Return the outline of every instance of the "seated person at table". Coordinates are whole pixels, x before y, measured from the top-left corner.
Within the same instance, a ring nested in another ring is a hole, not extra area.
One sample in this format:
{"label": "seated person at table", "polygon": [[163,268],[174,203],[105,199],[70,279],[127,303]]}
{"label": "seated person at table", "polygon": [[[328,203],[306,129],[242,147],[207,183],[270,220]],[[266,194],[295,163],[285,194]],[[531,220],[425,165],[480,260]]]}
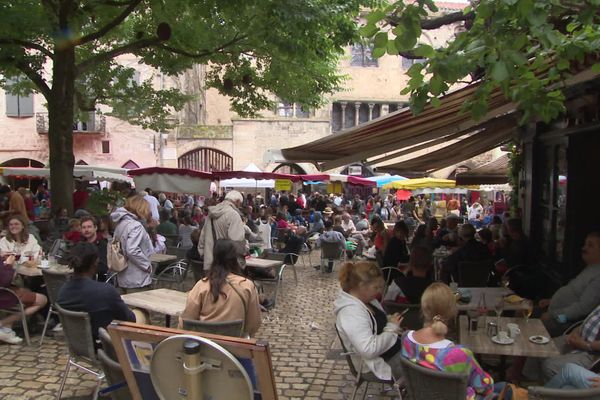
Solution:
{"label": "seated person at table", "polygon": [[180,328],[183,324],[183,319],[199,320],[209,322],[230,321],[240,319],[244,319],[244,331],[253,336],[261,325],[261,319],[258,294],[253,282],[245,277],[237,258],[236,246],[232,240],[218,239],[215,245],[213,255],[214,259],[206,277],[198,281],[188,294],[185,308],[180,317]]}
{"label": "seated person at table", "polygon": [[412,248],[410,255],[409,267],[405,274],[400,274],[396,276],[394,280],[398,286],[402,291],[405,302],[411,304],[419,304],[423,293],[429,285],[433,282],[431,278],[432,258],[430,250],[426,247],[421,247],[417,246]]}
{"label": "seated person at table", "polygon": [[[317,246],[320,246],[322,242],[332,243],[337,244],[340,252],[345,251],[346,247],[346,241],[342,234],[338,232],[333,230],[333,220],[328,220],[324,222],[325,231],[320,236],[317,240]],[[328,265],[325,271],[328,272],[332,272],[334,260],[328,260]]]}
{"label": "seated person at table", "polygon": [[285,213],[279,211],[276,215],[276,227],[278,230],[281,229],[290,229],[290,226],[287,221]]}
{"label": "seated person at table", "polygon": [[170,211],[164,209],[159,212],[160,218],[160,224],[156,228],[157,233],[163,236],[174,236],[178,235],[177,225],[170,221]]}
{"label": "seated person at table", "polygon": [[458,237],[459,248],[444,260],[441,275],[441,281],[448,283],[452,280],[458,281],[458,265],[462,262],[477,262],[489,260],[491,256],[486,246],[475,239],[476,230],[471,224],[464,224],[459,231],[459,239]]}
{"label": "seated person at table", "polygon": [[600,232],[592,232],[587,235],[582,251],[582,258],[586,266],[574,279],[554,293],[551,299],[541,299],[538,305],[542,308],[548,307],[546,312],[541,317],[548,331],[552,337],[560,336],[571,324],[586,317],[600,302]]}
{"label": "seated person at table", "polygon": [[447,215],[446,220],[445,218],[446,224],[444,227],[441,223],[434,242],[434,247],[436,248],[441,246],[452,247],[456,247],[458,240],[458,228],[457,228],[460,217],[452,213]]}
{"label": "seated person at table", "polygon": [[317,235],[323,232],[324,226],[321,213],[317,211],[314,214],[314,220],[315,221],[310,224],[310,229],[307,234],[307,237],[310,237],[314,235]]}
{"label": "seated person at table", "polygon": [[350,354],[356,368],[363,367],[363,372],[370,371],[379,378],[385,380],[397,379],[401,377],[402,373],[400,362],[400,349],[401,343],[399,334],[402,317],[398,314],[387,316],[377,299],[384,287],[385,283],[381,270],[375,263],[361,261],[353,263],[345,263],[340,270],[339,279],[342,290],[334,303],[334,312],[336,316],[336,327],[345,347]]}
{"label": "seated person at table", "polygon": [[292,223],[296,224],[298,226],[307,226],[307,223],[305,219],[302,215],[302,210],[301,208],[297,208],[295,211],[295,213],[292,219]]}
{"label": "seated person at table", "polygon": [[107,264],[107,247],[108,241],[98,231],[97,221],[95,217],[89,216],[85,216],[81,218],[82,237],[84,241],[95,245],[98,253],[97,272],[97,281],[104,282],[106,281],[108,269]]}
{"label": "seated person at table", "polygon": [[[4,261],[4,257],[0,257],[0,287],[12,290],[23,304],[27,316],[32,315],[44,307],[47,302],[47,298],[41,294],[32,292],[27,289],[13,286],[12,283],[15,273],[13,266],[15,263],[15,255],[7,255]],[[17,313],[8,316],[0,320],[0,341],[12,344],[20,344],[22,340],[12,329],[12,324],[21,319],[21,315]],[[17,300],[14,296],[4,291],[0,291],[0,309],[7,309],[17,305]]]}
{"label": "seated person at table", "polygon": [[369,233],[370,225],[369,221],[365,212],[361,212],[358,220],[355,225],[357,231],[365,235]]}
{"label": "seated person at table", "polygon": [[159,254],[166,254],[167,247],[166,242],[166,238],[163,236],[157,233],[156,228],[148,228],[147,232],[150,238],[154,252],[154,253]]}
{"label": "seated person at table", "polygon": [[96,340],[99,327],[105,328],[114,320],[136,322],[136,317],[123,301],[117,290],[112,286],[105,283],[94,281],[98,259],[98,250],[92,243],[78,243],[71,250],[69,256],[69,267],[73,269],[73,274],[69,280],[63,284],[58,294],[57,302],[62,308],[72,311],[83,311],[89,313],[90,317],[92,333]]}
{"label": "seated person at table", "polygon": [[[504,226],[506,233],[506,235],[503,240],[500,240],[497,252],[497,257],[504,259],[507,268],[512,268],[518,266],[531,266],[535,264],[534,246],[532,245],[522,229],[522,221],[518,218],[511,218],[506,220]],[[498,272],[502,273],[505,272],[501,270]]]}
{"label": "seated person at table", "polygon": [[0,240],[0,254],[5,255],[14,254],[17,261],[18,261],[22,258],[31,257],[36,260],[41,252],[41,248],[34,236],[29,233],[27,221],[20,215],[14,215],[8,218],[8,231],[5,237]]}
{"label": "seated person at table", "polygon": [[[525,376],[537,379],[542,379],[547,382],[560,372],[561,368],[568,363],[576,364],[584,368],[589,369],[597,359],[600,348],[600,306],[597,306],[587,317],[581,325],[574,329],[567,336],[560,336],[553,339],[555,345],[561,353],[561,355],[543,359],[535,358],[528,358],[524,370]],[[516,371],[511,369],[512,376]],[[541,371],[541,377],[538,375]]]}
{"label": "seated person at table", "polygon": [[63,239],[71,242],[76,243],[82,240],[81,229],[81,223],[80,219],[74,218],[69,220],[69,230],[63,234]]}
{"label": "seated person at table", "polygon": [[573,363],[566,363],[560,370],[545,386],[546,388],[563,389],[579,389],[600,388],[600,375],[578,365]]}
{"label": "seated person at table", "polygon": [[399,221],[395,223],[393,230],[393,236],[390,238],[383,257],[383,267],[399,267],[401,268],[407,264],[409,260],[409,255],[407,243],[406,243],[408,235],[409,229],[407,225],[404,221]]}
{"label": "seated person at table", "polygon": [[471,350],[461,345],[457,345],[446,338],[448,326],[455,318],[458,312],[454,295],[449,287],[445,283],[437,282],[430,285],[423,294],[421,300],[421,308],[423,315],[424,326],[421,330],[405,332],[402,338],[402,345],[401,352],[402,356],[423,367],[449,372],[460,373],[466,373],[468,377],[467,399],[474,399],[493,398],[493,393],[501,391],[504,387],[503,382],[495,385],[491,376],[483,370],[475,358]]}
{"label": "seated person at table", "polygon": [[335,215],[333,218],[333,230],[340,233],[345,237],[347,237],[346,233],[342,226],[342,219],[341,215]]}

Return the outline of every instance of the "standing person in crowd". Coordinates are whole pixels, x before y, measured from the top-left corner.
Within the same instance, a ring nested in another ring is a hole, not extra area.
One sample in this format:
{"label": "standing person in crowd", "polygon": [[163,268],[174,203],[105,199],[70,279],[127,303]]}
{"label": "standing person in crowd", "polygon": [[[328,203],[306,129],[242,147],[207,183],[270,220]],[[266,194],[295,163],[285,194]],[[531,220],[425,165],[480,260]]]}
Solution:
{"label": "standing person in crowd", "polygon": [[29,258],[36,260],[40,255],[42,250],[36,238],[28,232],[28,225],[25,218],[21,215],[14,215],[8,218],[8,231],[5,237],[0,240],[0,253],[4,255],[13,254],[16,256],[17,260]]}
{"label": "standing person in crowd", "polygon": [[179,226],[179,232],[180,244],[182,248],[187,248],[192,246],[191,235],[194,230],[198,229],[192,225],[192,220],[189,216],[185,216],[182,223]]}
{"label": "standing person in crowd", "polygon": [[211,258],[210,268],[206,277],[198,281],[188,294],[185,308],[180,317],[180,327],[182,327],[183,319],[197,320],[211,322],[221,322],[242,319],[244,323],[243,331],[253,337],[261,325],[261,317],[258,294],[253,282],[245,277],[238,260],[238,243],[231,240],[217,239]]}
{"label": "standing person in crowd", "polygon": [[108,270],[107,263],[107,240],[102,234],[98,232],[98,226],[96,218],[91,216],[85,216],[81,218],[81,233],[84,241],[95,246],[98,256],[96,264],[97,280],[100,282],[105,282],[107,277]]}
{"label": "standing person in crowd", "polygon": [[399,379],[402,375],[400,360],[401,341],[399,336],[402,317],[398,314],[394,314],[388,317],[377,299],[385,286],[385,282],[380,269],[373,263],[367,262],[345,263],[340,270],[339,279],[342,290],[334,303],[334,312],[336,316],[336,328],[345,347],[351,356],[354,365],[358,368],[365,366],[380,379],[384,380]]}
{"label": "standing person in crowd", "polygon": [[160,218],[160,223],[156,229],[158,233],[164,236],[174,236],[178,235],[178,230],[177,225],[170,221],[170,216],[168,211],[163,209],[159,212]]}
{"label": "standing person in crowd", "polygon": [[213,250],[216,239],[227,239],[232,240],[235,244],[235,254],[241,261],[241,265],[243,265],[243,258],[247,251],[246,246],[244,225],[238,208],[242,206],[243,198],[240,192],[233,190],[226,194],[223,202],[209,208],[208,218],[204,225],[200,238],[198,246],[199,254],[203,255],[204,259],[204,267],[207,271],[213,263]]}
{"label": "standing person in crowd", "polygon": [[[16,258],[14,254],[9,254],[2,251],[0,259],[0,287],[12,290],[23,304],[27,316],[32,315],[43,308],[47,303],[47,299],[44,295],[30,291],[27,289],[13,286],[12,283],[15,273],[13,266],[16,262]],[[8,316],[0,320],[0,341],[12,344],[20,344],[22,340],[12,329],[13,323],[21,319],[19,312]],[[7,309],[17,305],[17,300],[9,292],[0,291],[0,309]]]}
{"label": "standing person in crowd", "polygon": [[484,210],[482,205],[476,200],[468,209],[467,215],[468,215],[468,222],[477,228],[481,228],[484,215]]}
{"label": "standing person in crowd", "polygon": [[160,220],[159,211],[160,204],[157,198],[155,197],[151,194],[152,192],[150,188],[146,188],[145,191],[140,192],[140,195],[144,197],[144,198],[149,204],[152,217],[153,220],[158,222]]}
{"label": "standing person in crowd", "polygon": [[405,204],[403,211],[404,219],[409,229],[409,236],[417,225],[422,223],[417,214],[415,197],[411,196]]}
{"label": "standing person in crowd", "polygon": [[97,274],[98,248],[91,243],[80,243],[71,248],[69,259],[69,266],[73,271],[73,275],[59,290],[57,302],[62,308],[72,311],[83,311],[89,314],[93,338],[97,340],[99,327],[105,328],[114,320],[136,322],[136,317],[133,312],[129,310],[116,289],[110,285],[95,281],[94,278]]}
{"label": "standing person in crowd", "polygon": [[24,219],[26,225],[29,225],[30,220],[27,211],[24,200],[21,194],[17,191],[11,191],[9,199],[9,210],[11,214],[20,215]]}
{"label": "standing person in crowd", "polygon": [[455,196],[451,196],[453,197],[449,201],[448,199],[447,205],[446,205],[448,213],[450,213],[458,217],[460,217],[460,204],[458,200],[457,200]]}
{"label": "standing person in crowd", "polygon": [[122,271],[117,274],[117,279],[118,285],[124,293],[129,293],[149,289],[152,283],[152,265],[149,257],[155,252],[149,236],[145,229],[144,225],[151,217],[149,204],[142,196],[136,195],[127,199],[124,207],[117,208],[111,215],[112,222],[115,226],[114,236],[114,240],[119,240],[127,262],[127,267]]}
{"label": "standing person in crowd", "polygon": [[433,216],[431,204],[431,200],[427,198],[424,202],[424,205],[421,218],[424,223],[427,224],[430,218]]}

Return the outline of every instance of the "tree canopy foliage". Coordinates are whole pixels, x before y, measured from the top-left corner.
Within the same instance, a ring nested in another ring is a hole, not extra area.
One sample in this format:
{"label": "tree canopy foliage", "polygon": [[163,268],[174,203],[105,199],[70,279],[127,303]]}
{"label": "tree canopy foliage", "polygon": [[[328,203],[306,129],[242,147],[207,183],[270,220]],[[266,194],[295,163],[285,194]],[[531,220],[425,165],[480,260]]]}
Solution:
{"label": "tree canopy foliage", "polygon": [[[448,91],[453,84],[482,80],[476,96],[463,106],[477,119],[486,114],[490,94],[498,88],[519,107],[523,114],[522,122],[537,119],[547,122],[559,116],[564,110],[564,97],[561,84],[574,68],[590,64],[600,51],[600,0],[474,0],[461,12],[440,15],[438,8],[433,0],[400,1],[375,9],[367,16],[367,23],[360,29],[361,35],[373,39],[375,56],[380,57],[385,54],[427,58],[425,62],[415,64],[406,72],[410,78],[403,94],[410,94],[410,105],[415,112],[420,112],[429,101],[433,106],[439,105],[439,97]],[[423,29],[434,29],[447,24],[456,24],[456,35],[446,46],[438,48],[419,42]],[[591,68],[600,73],[600,65],[596,64]]]}
{"label": "tree canopy foliage", "polygon": [[188,97],[175,89],[157,88],[150,79],[137,83],[133,79],[134,67],[119,63],[119,55],[132,54],[142,63],[166,75],[178,75],[195,64],[209,65],[206,85],[217,89],[231,99],[232,109],[242,116],[254,115],[257,111],[271,107],[273,96],[309,107],[322,105],[322,95],[337,90],[343,79],[337,72],[337,62],[346,45],[358,38],[356,20],[362,7],[374,5],[368,0],[240,0],[8,0],[0,2],[0,73],[5,77],[24,76],[17,85],[4,85],[7,90],[15,92],[37,91],[45,96],[49,114],[49,128],[51,180],[54,195],[59,184],[67,187],[57,204],[67,207],[73,166],[72,139],[73,118],[80,112],[95,110],[99,104],[110,105],[114,114],[146,128],[162,130],[168,127],[171,111],[181,109]]}

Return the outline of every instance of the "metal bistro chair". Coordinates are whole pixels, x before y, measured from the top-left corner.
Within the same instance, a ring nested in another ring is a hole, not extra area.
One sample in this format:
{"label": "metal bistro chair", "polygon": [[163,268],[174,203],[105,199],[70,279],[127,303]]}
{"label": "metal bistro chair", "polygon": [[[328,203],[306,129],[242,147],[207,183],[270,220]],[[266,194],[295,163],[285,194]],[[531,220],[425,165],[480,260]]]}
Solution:
{"label": "metal bistro chair", "polygon": [[293,271],[296,285],[298,283],[296,267],[296,264],[300,258],[300,255],[295,253],[271,252],[266,252],[264,258],[270,260],[275,260],[280,261],[286,266],[290,265]]}
{"label": "metal bistro chair", "polygon": [[[286,266],[284,259],[286,255],[285,253],[266,253],[264,259],[281,261],[281,264],[275,268],[275,277],[269,277],[258,275],[253,277],[253,282],[260,282],[274,284],[275,287],[272,300],[273,300],[272,307],[275,307],[277,302],[278,297],[279,289],[283,280],[283,274],[285,270]],[[295,273],[295,266],[293,266],[293,269]],[[262,290],[257,287],[258,291]],[[295,274],[296,280],[297,284],[297,278]]]}
{"label": "metal bistro chair", "polygon": [[432,369],[421,366],[402,356],[401,364],[404,380],[407,386],[407,400],[420,400],[424,399],[433,400],[464,400],[467,394],[468,374],[446,372]]}
{"label": "metal bistro chair", "polygon": [[341,250],[339,243],[335,242],[331,242],[321,241],[321,249],[320,268],[321,272],[325,272],[325,262],[333,261],[332,272],[335,266],[335,261],[344,262],[346,252],[345,248]]}
{"label": "metal bistro chair", "polygon": [[493,264],[493,262],[489,260],[483,260],[485,261],[470,262],[464,261],[458,263],[457,274],[457,280],[459,287],[486,287]]}
{"label": "metal bistro chair", "polygon": [[[364,382],[366,384],[362,398],[363,399],[365,398],[370,383],[388,384],[393,385],[395,384],[393,380],[390,381],[381,379],[371,372],[362,372],[362,358],[360,361],[358,370],[354,364],[351,355],[356,353],[349,352],[345,346],[336,324],[335,326],[336,332],[343,351],[341,355],[345,356],[350,372],[355,377],[354,385],[354,389],[350,400],[354,400],[358,391]],[[400,398],[402,398],[400,393],[399,392]]]}
{"label": "metal bistro chair", "polygon": [[81,361],[88,363],[93,367],[98,368],[98,360],[95,353],[94,342],[91,328],[90,317],[87,312],[78,312],[65,310],[58,304],[54,305],[59,315],[68,349],[68,358],[66,366],[56,399],[60,399],[64,388],[69,371],[72,366],[94,375],[97,379],[97,383],[92,396],[93,400],[97,400],[101,382],[105,377],[103,372],[97,372],[79,363]]}
{"label": "metal bistro chair", "polygon": [[533,400],[566,400],[570,399],[585,400],[596,400],[600,399],[600,388],[580,389],[553,389],[536,386],[530,386],[528,389],[528,399]]}
{"label": "metal bistro chair", "polygon": [[3,291],[8,293],[15,297],[17,304],[13,307],[0,310],[1,311],[6,312],[12,314],[21,314],[21,321],[26,342],[29,347],[30,343],[30,337],[27,322],[27,318],[25,314],[25,308],[23,304],[14,291],[8,288],[0,287],[0,291]]}
{"label": "metal bistro chair", "polygon": [[244,335],[243,329],[244,321],[242,319],[227,321],[212,322],[196,320],[183,319],[183,329],[186,330],[220,335],[234,337],[243,337]]}
{"label": "metal bistro chair", "polygon": [[41,336],[39,345],[42,346],[51,314],[58,314],[55,310],[55,304],[58,298],[58,294],[63,284],[67,281],[68,275],[63,273],[54,272],[50,270],[42,269],[42,274],[46,287],[48,297],[50,304],[49,308]]}
{"label": "metal bistro chair", "polygon": [[183,289],[183,283],[187,275],[188,266],[187,264],[187,260],[183,259],[184,260],[179,260],[169,265],[153,278],[154,284],[155,287],[159,287],[163,283],[170,288],[174,283],[181,292]]}
{"label": "metal bistro chair", "polygon": [[97,357],[106,377],[107,382],[109,386],[106,388],[100,391],[102,395],[109,395],[112,400],[130,400],[132,396],[127,385],[126,380],[119,362],[109,357],[105,350],[99,349],[97,352]]}

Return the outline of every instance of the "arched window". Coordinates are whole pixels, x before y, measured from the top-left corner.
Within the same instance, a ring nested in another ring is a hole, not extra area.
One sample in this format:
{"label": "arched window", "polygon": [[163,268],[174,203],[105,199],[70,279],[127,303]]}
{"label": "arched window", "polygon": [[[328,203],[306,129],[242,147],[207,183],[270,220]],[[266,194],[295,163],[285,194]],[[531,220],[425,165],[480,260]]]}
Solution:
{"label": "arched window", "polygon": [[297,164],[293,163],[283,163],[279,165],[272,171],[274,172],[286,174],[306,174],[306,171],[301,167]]}
{"label": "arched window", "polygon": [[228,171],[232,170],[233,164],[233,158],[225,152],[216,149],[202,147],[189,151],[178,158],[178,167],[208,172],[215,171]]}

